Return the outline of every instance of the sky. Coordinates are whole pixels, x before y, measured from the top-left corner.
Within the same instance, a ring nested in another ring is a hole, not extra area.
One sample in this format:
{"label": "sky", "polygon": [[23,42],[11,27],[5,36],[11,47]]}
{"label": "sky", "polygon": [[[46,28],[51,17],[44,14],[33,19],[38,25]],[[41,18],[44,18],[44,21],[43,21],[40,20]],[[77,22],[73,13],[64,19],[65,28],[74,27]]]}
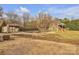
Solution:
{"label": "sky", "polygon": [[70,19],[75,18],[79,18],[79,4],[1,4],[0,6],[3,7],[3,11],[6,12],[13,12],[20,13],[27,12],[34,16],[38,14],[40,11],[47,12],[54,17],[59,18],[72,18]]}

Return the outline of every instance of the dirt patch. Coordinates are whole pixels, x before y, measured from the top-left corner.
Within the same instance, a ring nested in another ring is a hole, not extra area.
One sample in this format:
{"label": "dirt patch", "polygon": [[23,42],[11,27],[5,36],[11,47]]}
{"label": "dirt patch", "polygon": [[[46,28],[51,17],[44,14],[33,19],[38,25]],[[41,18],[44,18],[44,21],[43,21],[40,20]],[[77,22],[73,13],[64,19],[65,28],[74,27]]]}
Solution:
{"label": "dirt patch", "polygon": [[77,50],[78,46],[69,44],[62,43],[52,42],[54,41],[40,40],[36,39],[35,41],[35,39],[27,38],[20,37],[16,37],[16,39],[11,41],[7,41],[0,43],[0,54],[7,55],[51,55],[53,54],[56,55],[54,54],[59,55],[65,54],[70,55],[74,54],[72,55],[77,54],[79,53],[77,51],[79,50]]}

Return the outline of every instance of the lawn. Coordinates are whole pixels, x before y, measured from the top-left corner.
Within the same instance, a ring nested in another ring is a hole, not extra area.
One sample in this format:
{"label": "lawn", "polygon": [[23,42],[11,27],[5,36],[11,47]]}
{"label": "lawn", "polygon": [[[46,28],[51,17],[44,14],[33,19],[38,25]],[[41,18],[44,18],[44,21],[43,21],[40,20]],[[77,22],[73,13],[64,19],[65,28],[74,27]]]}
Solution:
{"label": "lawn", "polygon": [[[57,32],[53,33],[55,32],[51,32],[39,33],[35,33],[33,36],[33,33],[29,34],[17,34],[20,36],[31,38],[36,39],[47,40],[59,42],[65,43],[76,44],[78,45],[79,43],[79,31],[65,31],[63,32]],[[36,35],[35,36],[35,34],[36,34]]]}
{"label": "lawn", "polygon": [[42,39],[54,41],[59,42],[68,43],[73,44],[77,44],[78,46],[79,42],[79,31],[68,31],[64,32],[57,32],[53,34],[49,34],[44,36]]}
{"label": "lawn", "polygon": [[33,55],[31,54],[36,55],[40,55],[38,54],[42,55],[43,54],[48,55],[49,53],[49,55],[53,54],[56,55],[54,54],[59,55],[64,54],[69,55],[70,53],[70,55],[74,54],[78,54],[79,56],[79,45],[78,47],[79,41],[79,32],[78,34],[79,31],[67,31],[63,32],[51,32],[37,33],[27,33],[23,32],[25,33],[18,33],[13,35],[15,35],[15,39],[13,40],[8,41],[0,42],[0,54],[3,55],[1,54],[5,55],[9,55],[7,54],[14,55],[20,55],[18,54],[22,55],[26,54],[29,55]]}

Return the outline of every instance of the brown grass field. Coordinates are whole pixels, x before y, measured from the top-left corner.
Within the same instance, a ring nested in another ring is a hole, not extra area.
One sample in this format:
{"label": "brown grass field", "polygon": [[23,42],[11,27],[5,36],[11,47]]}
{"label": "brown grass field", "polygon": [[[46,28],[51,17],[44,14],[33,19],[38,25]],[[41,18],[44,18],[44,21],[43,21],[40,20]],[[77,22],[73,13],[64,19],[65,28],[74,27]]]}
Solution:
{"label": "brown grass field", "polygon": [[14,36],[14,40],[10,40],[2,42],[0,42],[0,54],[3,55],[78,55],[79,53],[79,31],[67,31],[63,32],[50,32],[36,33],[15,33]]}

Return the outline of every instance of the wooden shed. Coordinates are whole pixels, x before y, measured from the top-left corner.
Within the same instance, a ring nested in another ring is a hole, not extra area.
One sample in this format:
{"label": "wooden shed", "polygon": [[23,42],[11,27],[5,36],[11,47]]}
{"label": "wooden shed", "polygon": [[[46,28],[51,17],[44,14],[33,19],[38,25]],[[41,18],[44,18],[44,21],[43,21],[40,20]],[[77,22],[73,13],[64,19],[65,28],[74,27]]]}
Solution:
{"label": "wooden shed", "polygon": [[20,26],[17,24],[7,24],[7,25],[2,27],[2,32],[12,33],[17,32],[19,32]]}

